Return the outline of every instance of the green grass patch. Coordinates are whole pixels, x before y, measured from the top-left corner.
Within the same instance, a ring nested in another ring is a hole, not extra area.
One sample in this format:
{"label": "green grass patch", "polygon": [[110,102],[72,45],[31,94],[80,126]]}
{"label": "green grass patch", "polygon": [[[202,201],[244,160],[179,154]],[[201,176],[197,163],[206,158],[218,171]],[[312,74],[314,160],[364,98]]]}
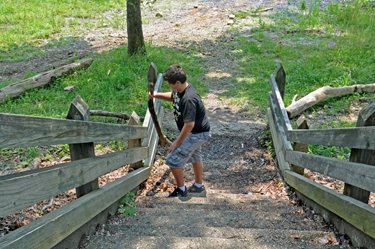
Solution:
{"label": "green grass patch", "polygon": [[[126,15],[122,12],[126,6],[126,0],[97,0],[93,1],[63,0],[59,1],[49,0],[2,0],[0,6],[0,28],[1,32],[0,41],[0,55],[4,50],[9,52],[17,46],[21,46],[20,50],[16,53],[21,53],[29,48],[28,44],[34,45],[38,44],[45,39],[57,39],[62,32],[73,32],[78,29],[81,34],[86,30],[81,28],[96,27],[105,25],[117,28],[126,28]],[[104,15],[104,11],[113,10],[108,15]]]}
{"label": "green grass patch", "polygon": [[[102,110],[106,111],[130,113],[135,110],[139,116],[144,116],[146,112],[148,96],[147,71],[152,60],[158,67],[158,72],[163,72],[169,65],[178,63],[186,70],[188,77],[188,81],[193,84],[197,91],[202,94],[208,88],[199,80],[203,73],[200,66],[202,59],[195,55],[184,56],[179,50],[163,47],[153,47],[147,44],[147,56],[138,55],[130,57],[127,54],[127,47],[125,46],[111,50],[94,56],[94,61],[89,69],[78,71],[67,77],[58,79],[48,87],[27,92],[25,94],[14,100],[0,104],[0,112],[8,113],[43,116],[48,117],[64,117],[68,110],[71,102],[77,95],[81,96],[91,109]],[[64,92],[64,88],[68,86],[75,86],[75,92]],[[93,117],[94,120],[108,121],[112,122],[114,118],[105,118]],[[164,91],[170,91],[168,84],[163,84]],[[165,103],[166,107],[171,104]]]}
{"label": "green grass patch", "polygon": [[[240,99],[244,97],[251,102],[253,106],[259,106],[264,114],[268,105],[269,77],[281,62],[286,70],[287,82],[285,93],[285,106],[290,105],[295,94],[302,97],[319,88],[328,85],[334,87],[348,86],[354,84],[364,84],[373,83],[375,76],[375,44],[374,40],[375,28],[374,10],[367,1],[358,0],[352,4],[331,4],[321,13],[317,4],[312,3],[310,9],[303,11],[298,11],[289,15],[278,13],[268,17],[250,17],[251,12],[246,13],[240,12],[236,13],[237,16],[243,16],[255,20],[259,18],[259,22],[253,22],[251,32],[245,35],[232,27],[229,31],[236,39],[232,55],[240,61],[239,72],[232,82],[236,87],[225,93],[226,97]],[[308,28],[317,28],[315,32],[304,31]]]}

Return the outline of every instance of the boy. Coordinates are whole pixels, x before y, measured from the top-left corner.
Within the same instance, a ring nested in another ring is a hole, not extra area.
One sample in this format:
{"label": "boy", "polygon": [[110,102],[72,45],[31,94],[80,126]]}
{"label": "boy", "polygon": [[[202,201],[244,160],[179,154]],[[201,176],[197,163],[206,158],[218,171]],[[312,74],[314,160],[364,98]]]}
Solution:
{"label": "boy", "polygon": [[[164,93],[154,92],[153,97],[149,92],[149,98],[156,98],[168,101],[173,102],[174,115],[180,134],[176,140],[171,144],[167,158],[166,163],[170,168],[177,183],[177,187],[168,197],[186,197],[188,193],[201,193],[205,191],[202,178],[203,168],[201,145],[205,143],[210,136],[210,125],[206,115],[205,108],[200,96],[197,93],[191,84],[186,81],[186,74],[180,65],[171,65],[164,71],[163,78],[173,91]],[[187,189],[184,183],[183,174],[183,167],[186,163],[192,163],[195,177],[195,183]]]}

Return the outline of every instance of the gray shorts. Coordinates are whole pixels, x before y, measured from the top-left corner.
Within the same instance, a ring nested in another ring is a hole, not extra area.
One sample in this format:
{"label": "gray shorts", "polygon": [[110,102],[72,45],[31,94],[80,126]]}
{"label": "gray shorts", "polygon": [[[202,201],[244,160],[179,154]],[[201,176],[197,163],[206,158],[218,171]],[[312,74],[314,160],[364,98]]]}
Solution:
{"label": "gray shorts", "polygon": [[186,139],[171,153],[167,155],[166,165],[172,168],[182,168],[187,163],[193,163],[202,162],[202,155],[201,146],[207,141],[210,136],[210,132],[204,132],[195,134],[190,133]]}

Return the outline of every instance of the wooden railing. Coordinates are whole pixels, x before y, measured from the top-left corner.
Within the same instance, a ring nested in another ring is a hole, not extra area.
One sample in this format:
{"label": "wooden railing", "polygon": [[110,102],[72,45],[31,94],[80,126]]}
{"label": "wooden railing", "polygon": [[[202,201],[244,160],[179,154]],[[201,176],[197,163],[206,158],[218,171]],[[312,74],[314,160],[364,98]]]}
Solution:
{"label": "wooden railing", "polygon": [[[285,73],[284,78],[277,82],[272,74],[270,78],[270,84],[272,89],[269,93],[269,99],[270,107],[267,114],[279,167],[286,183],[295,189],[297,193],[305,201],[320,210],[325,218],[334,223],[341,219],[345,221],[345,226],[351,226],[367,235],[375,239],[375,209],[368,204],[370,191],[375,192],[375,149],[375,126],[368,125],[375,125],[375,102],[371,103],[360,112],[356,128],[320,129],[309,130],[306,124],[300,125],[304,122],[298,119],[297,130],[293,130],[285,108],[282,95],[285,87]],[[307,144],[346,147],[352,148],[350,162],[322,156],[307,154]],[[303,174],[305,168],[345,182],[344,192],[342,194],[307,178]],[[283,71],[282,65],[276,71]],[[350,233],[347,227],[344,233]],[[293,148],[290,142],[295,142]],[[343,226],[342,222],[338,225]]]}
{"label": "wooden railing", "polygon": [[[9,175],[0,176],[0,217],[4,217],[46,199],[50,198],[76,187],[78,199],[6,235],[0,239],[0,248],[50,248],[56,245],[111,205],[115,203],[127,193],[135,188],[149,177],[158,142],[158,137],[149,112],[148,111],[142,126],[101,123],[90,121],[89,108],[79,95],[73,101],[70,107],[67,120],[0,113],[0,148],[41,146],[46,145],[69,144],[71,156],[71,162]],[[135,141],[144,138],[141,147],[133,148],[99,156],[94,155],[94,142],[99,142],[117,140],[130,140]],[[129,173],[123,177],[100,188],[97,179],[101,176],[128,164],[134,164],[145,159],[142,167]],[[155,100],[155,110],[160,120],[163,118],[163,109],[160,100]],[[160,73],[154,90],[161,90],[162,77]]]}

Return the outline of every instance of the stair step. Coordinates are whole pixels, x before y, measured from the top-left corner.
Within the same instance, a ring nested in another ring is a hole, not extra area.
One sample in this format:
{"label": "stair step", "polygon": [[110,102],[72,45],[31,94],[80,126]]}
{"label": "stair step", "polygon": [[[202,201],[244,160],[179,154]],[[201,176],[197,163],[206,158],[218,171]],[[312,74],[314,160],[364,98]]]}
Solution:
{"label": "stair step", "polygon": [[233,238],[253,240],[256,239],[260,239],[264,237],[268,239],[275,239],[285,241],[297,241],[297,239],[301,241],[310,241],[319,238],[325,237],[330,238],[334,237],[334,232],[329,232],[312,230],[308,231],[304,231],[287,229],[277,230],[279,229],[260,229],[224,227],[199,227],[195,226],[191,227],[181,224],[177,225],[169,224],[161,226],[155,226],[147,224],[143,225],[126,224],[118,225],[106,224],[103,228],[103,234],[110,236],[169,236],[171,235],[181,237],[199,237],[222,238]]}
{"label": "stair step", "polygon": [[[186,204],[180,204],[176,206],[165,205],[159,206],[155,208],[138,208],[133,216],[158,216],[156,217],[175,215],[184,216],[188,217],[193,216],[216,218],[227,216],[237,217],[237,219],[262,219],[281,220],[285,219],[290,222],[294,222],[308,220],[311,216],[304,213],[300,213],[291,211],[290,208],[282,207],[277,207],[252,206],[252,208],[243,208],[243,206],[238,207],[234,205],[228,207],[227,205],[208,205]],[[119,215],[118,219],[131,219],[132,216]]]}
{"label": "stair step", "polygon": [[275,205],[269,204],[271,205],[258,205],[250,203],[241,204],[241,205],[234,203],[227,204],[227,203],[222,204],[220,203],[207,203],[203,204],[197,203],[174,203],[172,206],[170,203],[156,202],[155,203],[151,202],[145,202],[141,203],[137,203],[137,209],[138,209],[136,213],[143,208],[158,209],[164,209],[172,211],[175,209],[183,209],[205,211],[209,210],[214,211],[245,211],[250,212],[248,211],[259,212],[276,212],[280,214],[299,214],[306,215],[302,207],[295,206]]}
{"label": "stair step", "polygon": [[286,201],[277,200],[261,195],[234,194],[224,193],[213,193],[207,192],[205,197],[197,197],[190,194],[186,197],[172,198],[166,198],[170,193],[158,193],[154,196],[140,196],[137,198],[137,202],[142,203],[148,202],[153,203],[186,203],[209,204],[241,204],[266,205],[278,205],[291,206],[290,202]]}
{"label": "stair step", "polygon": [[322,229],[321,223],[315,221],[305,220],[281,219],[281,217],[271,217],[257,218],[257,214],[250,212],[227,211],[223,212],[207,211],[209,212],[197,212],[186,210],[173,213],[174,212],[169,212],[169,215],[165,214],[169,211],[161,212],[156,210],[155,213],[151,215],[141,216],[113,216],[107,223],[114,224],[129,224],[142,226],[144,225],[158,227],[167,225],[171,226],[175,225],[177,227],[181,226],[194,227],[215,227],[220,228],[224,227],[243,228],[268,229],[282,229],[305,230],[312,230],[310,229],[318,230]]}
{"label": "stair step", "polygon": [[321,248],[328,249],[341,248],[340,246],[330,245],[325,245],[302,242],[267,239],[264,236],[257,239],[240,239],[235,237],[221,238],[193,237],[173,237],[170,235],[164,237],[146,236],[134,236],[130,237],[126,236],[93,236],[94,238],[86,248],[91,249],[110,249],[114,248],[118,249],[122,248],[131,249],[167,249],[176,248],[180,249],[191,248],[207,249],[218,248],[226,249],[241,248],[255,249],[278,248],[282,249],[289,248],[319,249]]}

